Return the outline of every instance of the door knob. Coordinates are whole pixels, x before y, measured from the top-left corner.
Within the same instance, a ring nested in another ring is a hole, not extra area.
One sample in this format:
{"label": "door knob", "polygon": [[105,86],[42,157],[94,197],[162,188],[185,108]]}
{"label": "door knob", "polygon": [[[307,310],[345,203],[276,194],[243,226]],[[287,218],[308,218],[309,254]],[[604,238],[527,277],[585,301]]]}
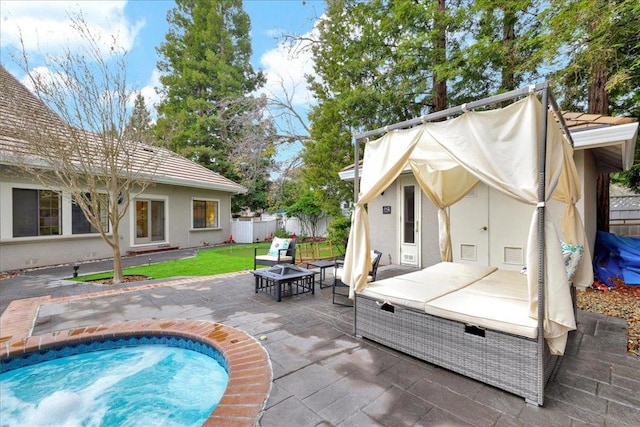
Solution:
{"label": "door knob", "polygon": [[479,230],[482,231],[487,231],[488,229],[488,227],[486,226],[481,227]]}

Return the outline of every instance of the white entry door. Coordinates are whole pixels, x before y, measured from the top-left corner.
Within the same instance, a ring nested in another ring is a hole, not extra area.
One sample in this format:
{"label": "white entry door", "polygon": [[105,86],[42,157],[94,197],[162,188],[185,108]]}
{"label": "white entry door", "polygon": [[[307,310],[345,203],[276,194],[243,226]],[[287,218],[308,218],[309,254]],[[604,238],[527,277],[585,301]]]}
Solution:
{"label": "white entry door", "polygon": [[488,189],[486,185],[479,183],[459,201],[449,208],[453,262],[469,263],[483,265],[489,265],[489,222]]}
{"label": "white entry door", "polygon": [[420,267],[420,222],[421,190],[414,178],[403,178],[399,180],[400,186],[400,234],[400,264],[405,265]]}
{"label": "white entry door", "polygon": [[520,271],[525,264],[526,247],[531,219],[534,210],[534,206],[519,202],[493,189],[489,189],[490,224],[490,264],[501,269]]}
{"label": "white entry door", "polygon": [[533,207],[519,202],[493,189],[489,189],[485,184],[479,183],[462,199],[449,208],[450,217],[453,257],[453,262],[459,262],[493,266],[507,270],[519,270],[523,267],[528,233]]}

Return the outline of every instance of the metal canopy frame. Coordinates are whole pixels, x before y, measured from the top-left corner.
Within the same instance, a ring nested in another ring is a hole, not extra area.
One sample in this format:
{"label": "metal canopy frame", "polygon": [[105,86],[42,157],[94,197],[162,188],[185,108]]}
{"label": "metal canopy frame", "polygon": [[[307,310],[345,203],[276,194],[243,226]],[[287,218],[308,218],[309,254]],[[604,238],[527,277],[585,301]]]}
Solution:
{"label": "metal canopy frame", "polygon": [[[573,147],[573,141],[557,103],[550,90],[548,82],[543,82],[523,88],[493,96],[454,107],[373,130],[363,132],[354,136],[353,141],[355,154],[354,171],[354,202],[357,203],[359,194],[359,184],[360,152],[359,145],[362,140],[394,130],[410,128],[424,123],[454,116],[464,112],[492,104],[513,100],[534,93],[541,97],[542,110],[539,140],[540,149],[539,164],[539,186],[537,207],[538,211],[538,336],[538,372],[544,372],[544,363],[545,343],[544,336],[545,298],[544,232],[545,214],[545,178],[547,135],[546,131],[548,124],[546,111],[550,109],[554,112],[563,132],[570,143]],[[538,395],[543,397],[545,382],[544,375],[538,375]],[[543,405],[543,398],[540,397],[538,404]]]}
{"label": "metal canopy frame", "polygon": [[[543,111],[550,107],[555,114],[561,125],[561,129],[572,146],[574,146],[573,140],[557,102],[551,92],[549,86],[548,82],[544,82],[489,97],[447,109],[389,125],[372,130],[367,131],[354,135],[352,139],[354,147],[354,202],[357,202],[359,197],[359,174],[360,152],[359,143],[364,139],[383,134],[393,130],[410,128],[427,122],[431,122],[446,118],[450,118],[465,111],[483,107],[489,105],[513,100],[534,93],[538,94],[542,97]],[[543,102],[546,92],[547,102]]]}

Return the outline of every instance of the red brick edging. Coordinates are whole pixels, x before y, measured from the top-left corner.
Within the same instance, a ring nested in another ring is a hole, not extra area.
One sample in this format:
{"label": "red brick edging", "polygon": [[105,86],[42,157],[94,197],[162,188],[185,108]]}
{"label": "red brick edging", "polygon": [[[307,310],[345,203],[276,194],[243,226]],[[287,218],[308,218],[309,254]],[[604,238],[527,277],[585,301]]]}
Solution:
{"label": "red brick edging", "polygon": [[42,350],[63,344],[124,336],[155,335],[170,335],[195,339],[214,347],[225,357],[228,366],[229,380],[225,393],[216,408],[210,415],[204,425],[209,426],[252,426],[257,425],[270,392],[272,379],[272,371],[268,354],[255,338],[239,330],[222,324],[204,321],[171,319],[167,320],[141,320],[121,322],[104,325],[84,327],[5,341],[0,346],[0,359],[24,353]]}

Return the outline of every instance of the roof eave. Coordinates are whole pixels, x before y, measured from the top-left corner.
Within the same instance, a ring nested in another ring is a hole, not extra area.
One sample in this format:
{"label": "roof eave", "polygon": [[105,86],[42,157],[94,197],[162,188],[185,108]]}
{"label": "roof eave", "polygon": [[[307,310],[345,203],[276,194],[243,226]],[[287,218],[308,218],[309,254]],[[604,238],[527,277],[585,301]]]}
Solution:
{"label": "roof eave", "polygon": [[615,169],[621,171],[630,169],[634,161],[634,155],[638,131],[638,122],[626,124],[590,129],[572,131],[571,134],[574,141],[574,150],[584,150],[591,149],[597,155],[596,149],[602,149],[609,148],[609,155],[613,151],[617,151],[617,156]]}
{"label": "roof eave", "polygon": [[201,181],[195,181],[182,179],[170,178],[157,176],[152,180],[158,184],[162,184],[204,189],[209,190],[214,190],[232,193],[235,194],[244,194],[248,192],[248,189],[239,185],[229,185],[208,183]]}
{"label": "roof eave", "polygon": [[[201,181],[189,180],[165,177],[156,175],[157,176],[145,176],[144,179],[157,184],[163,184],[179,186],[192,188],[196,188],[226,192],[236,194],[244,194],[248,192],[248,189],[240,185],[229,185],[208,183]],[[18,162],[15,157],[0,153],[0,164],[8,166],[15,166]],[[52,169],[41,162],[34,161],[29,163],[33,166],[45,169]]]}

